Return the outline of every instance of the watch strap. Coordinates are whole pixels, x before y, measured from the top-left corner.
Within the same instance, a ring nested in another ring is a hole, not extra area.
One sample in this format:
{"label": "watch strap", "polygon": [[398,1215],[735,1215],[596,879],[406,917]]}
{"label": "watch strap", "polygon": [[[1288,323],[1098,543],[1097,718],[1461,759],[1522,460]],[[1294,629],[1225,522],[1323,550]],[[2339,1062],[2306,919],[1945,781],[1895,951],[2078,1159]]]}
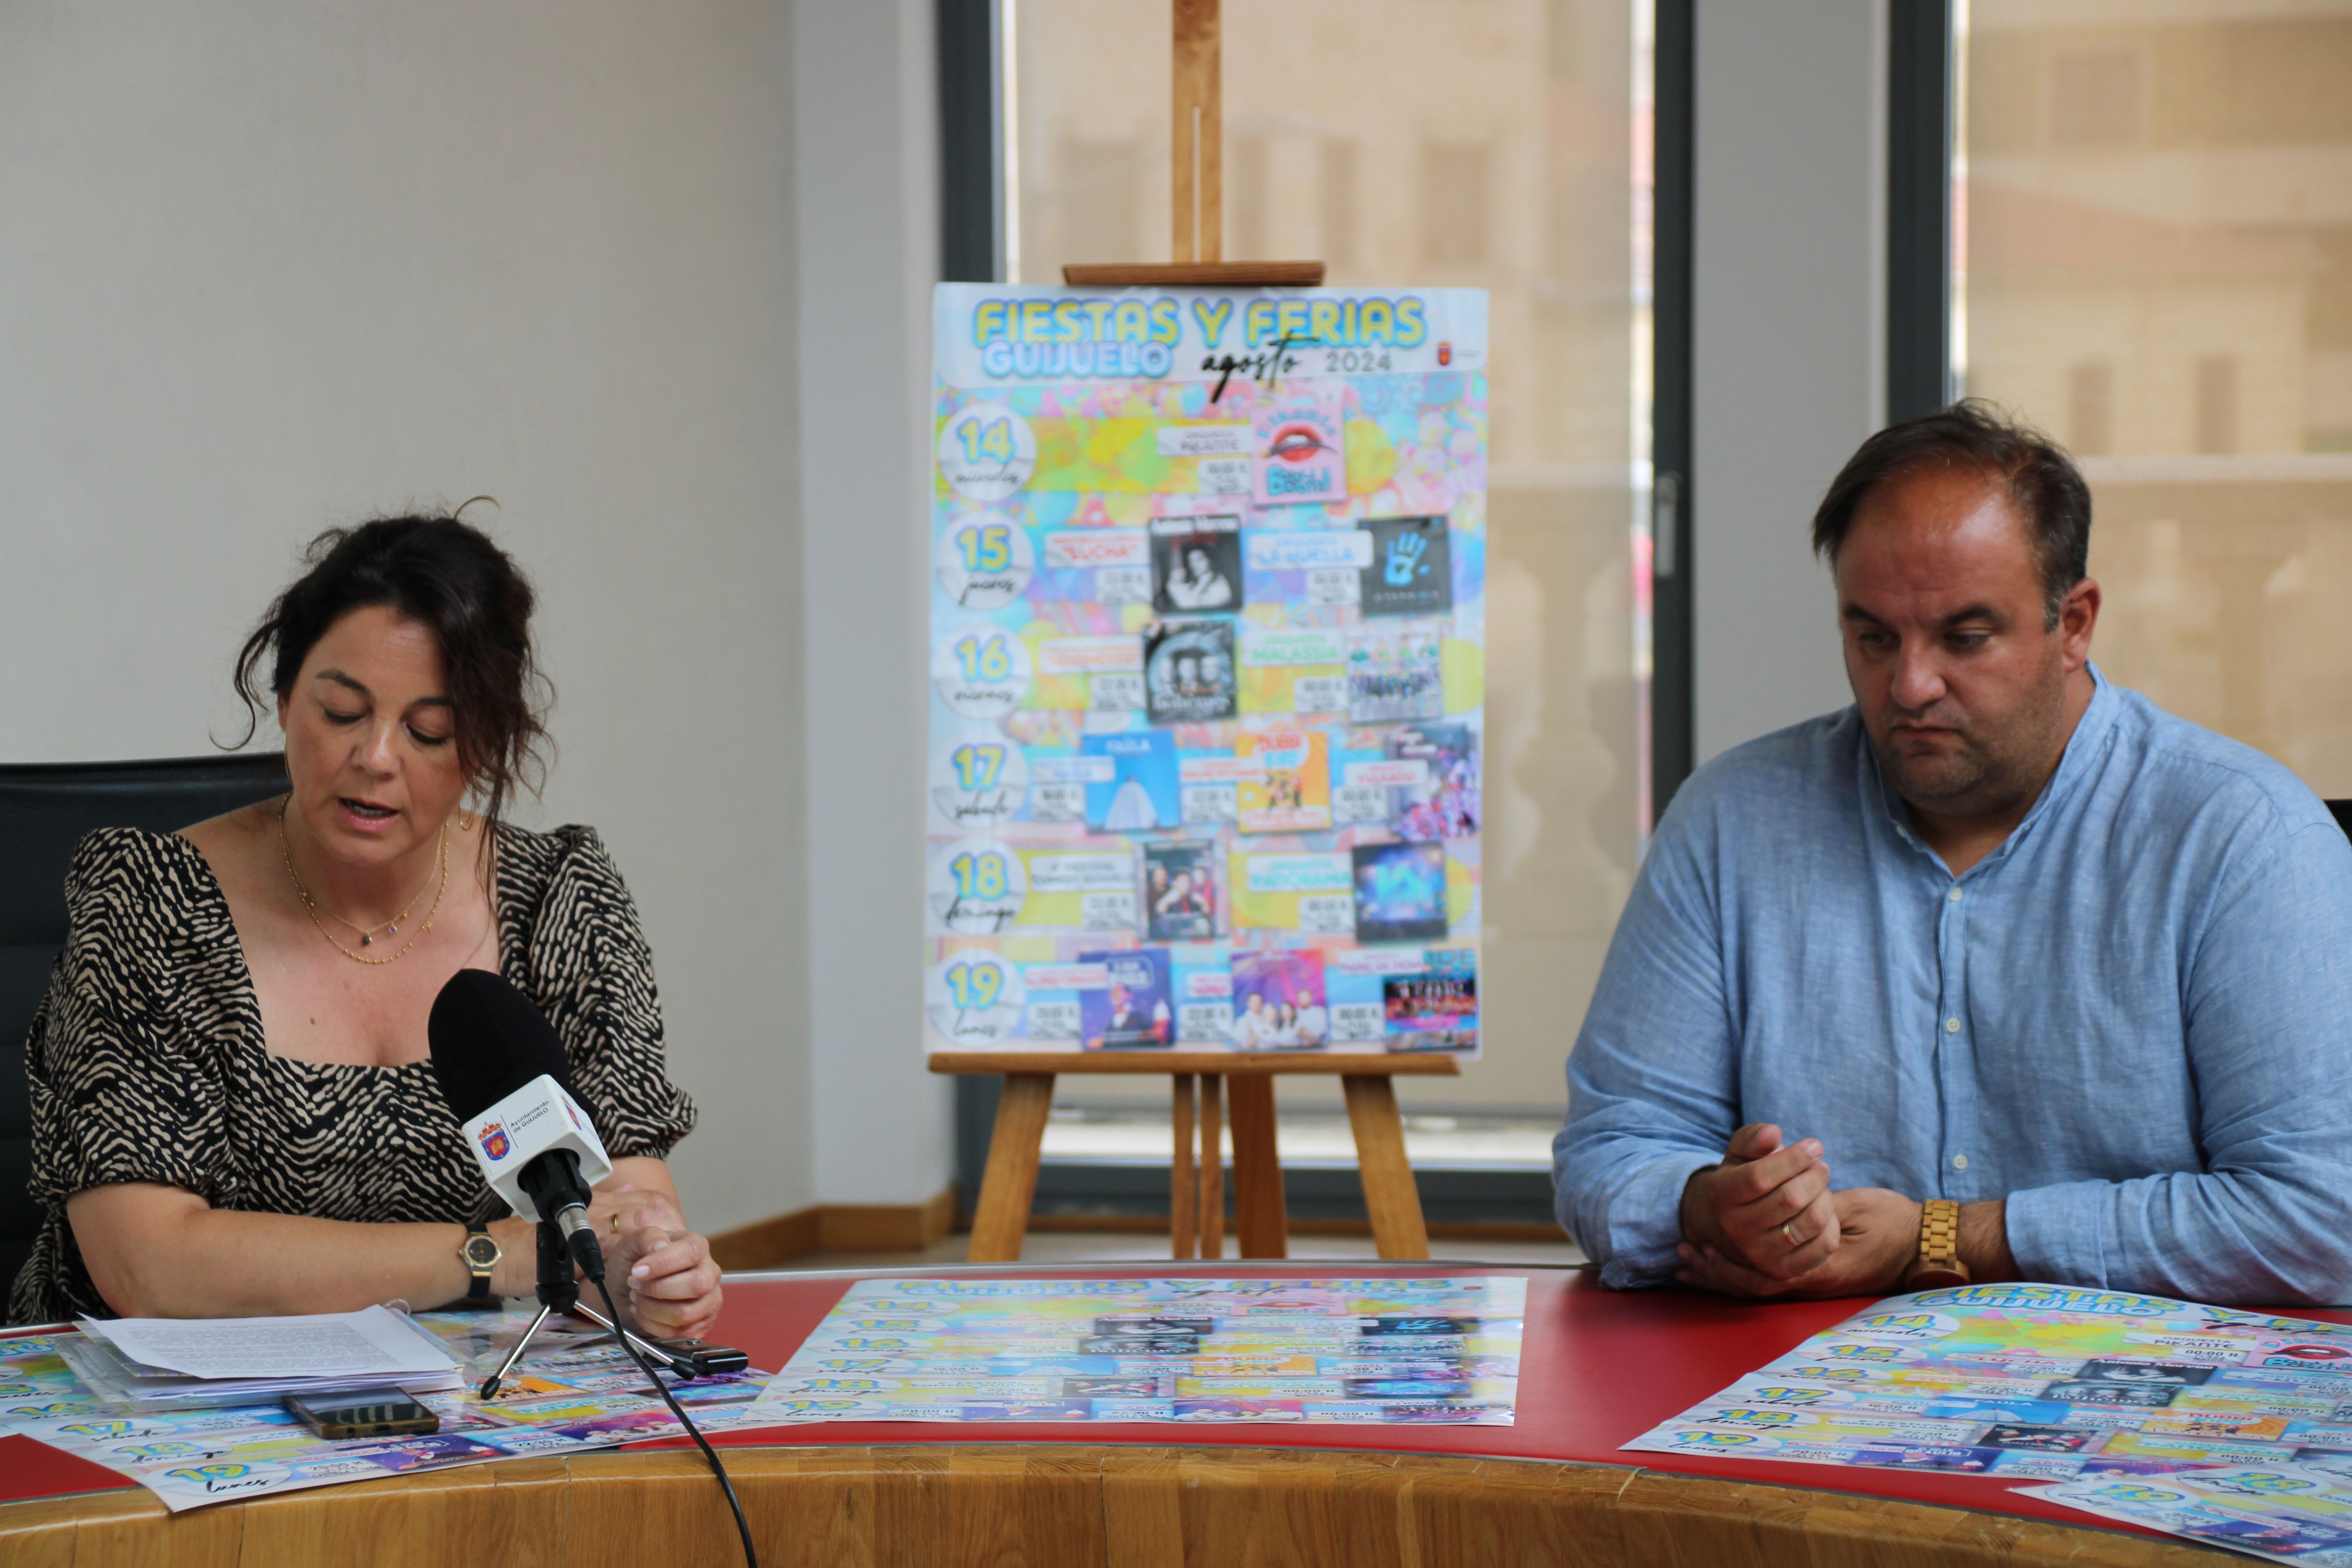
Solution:
{"label": "watch strap", "polygon": [[1930,1199],[1924,1202],[1916,1257],[1905,1276],[1904,1286],[1916,1290],[1968,1284],[1971,1274],[1958,1257],[1959,1204],[1948,1199]]}
{"label": "watch strap", "polygon": [[[460,1248],[461,1260],[466,1264],[470,1277],[466,1300],[469,1304],[488,1301],[493,1269],[502,1253],[484,1225],[471,1223]],[[477,1238],[488,1244],[487,1250],[477,1247]],[[477,1255],[485,1250],[488,1253],[485,1261]]]}

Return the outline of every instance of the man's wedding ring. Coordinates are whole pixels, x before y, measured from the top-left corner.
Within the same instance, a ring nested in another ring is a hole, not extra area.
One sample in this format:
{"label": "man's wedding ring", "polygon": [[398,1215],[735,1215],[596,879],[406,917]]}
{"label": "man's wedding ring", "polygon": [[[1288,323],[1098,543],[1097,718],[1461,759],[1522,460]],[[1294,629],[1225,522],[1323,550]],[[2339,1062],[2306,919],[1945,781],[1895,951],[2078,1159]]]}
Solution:
{"label": "man's wedding ring", "polygon": [[1795,1236],[1790,1229],[1793,1221],[1787,1221],[1780,1228],[1784,1239],[1788,1241],[1792,1249],[1800,1247],[1805,1243]]}

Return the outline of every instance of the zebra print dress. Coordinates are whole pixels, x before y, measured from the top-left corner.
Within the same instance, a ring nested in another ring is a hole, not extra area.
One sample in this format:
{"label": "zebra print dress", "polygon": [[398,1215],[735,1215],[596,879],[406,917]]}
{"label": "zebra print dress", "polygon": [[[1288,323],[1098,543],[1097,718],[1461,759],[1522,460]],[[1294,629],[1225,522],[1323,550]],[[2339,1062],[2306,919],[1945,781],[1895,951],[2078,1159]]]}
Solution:
{"label": "zebra print dress", "polygon": [[[426,1061],[390,1068],[291,1061],[266,1051],[259,1005],[226,900],[203,854],[185,837],[111,827],[82,838],[67,879],[70,930],[26,1046],[34,1123],[31,1193],[47,1213],[8,1304],[10,1322],[112,1315],[94,1288],[63,1212],[68,1196],[96,1185],[141,1181],[186,1188],[218,1208],[365,1222],[483,1221],[509,1212],[482,1179]],[[564,1041],[573,1087],[614,1155],[663,1155],[694,1126],[694,1106],[665,1074],[662,1025],[649,951],[628,891],[593,829],[573,826],[544,834],[499,826],[495,893],[501,972],[536,1002]]]}

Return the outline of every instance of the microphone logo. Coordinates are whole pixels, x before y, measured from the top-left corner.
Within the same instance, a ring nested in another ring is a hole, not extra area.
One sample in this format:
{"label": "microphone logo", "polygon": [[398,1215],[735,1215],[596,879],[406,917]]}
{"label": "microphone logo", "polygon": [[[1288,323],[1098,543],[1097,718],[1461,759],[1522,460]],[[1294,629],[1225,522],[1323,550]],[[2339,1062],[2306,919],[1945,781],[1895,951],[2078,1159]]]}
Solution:
{"label": "microphone logo", "polygon": [[511,1148],[511,1143],[502,1123],[494,1121],[484,1125],[478,1135],[480,1142],[486,1155],[494,1162],[504,1159]]}

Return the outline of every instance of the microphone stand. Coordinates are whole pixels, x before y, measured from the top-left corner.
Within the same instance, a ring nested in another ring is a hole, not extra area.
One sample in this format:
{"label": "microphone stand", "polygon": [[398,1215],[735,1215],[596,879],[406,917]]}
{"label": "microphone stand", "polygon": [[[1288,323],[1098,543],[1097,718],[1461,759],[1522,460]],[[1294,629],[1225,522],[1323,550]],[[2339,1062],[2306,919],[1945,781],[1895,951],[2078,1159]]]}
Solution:
{"label": "microphone stand", "polygon": [[553,1312],[578,1310],[579,1298],[573,1266],[562,1236],[551,1219],[542,1218],[537,1225],[538,1282],[536,1293],[541,1308],[499,1367],[479,1386],[478,1396],[487,1401],[494,1397],[541,1328]]}
{"label": "microphone stand", "polygon": [[572,1261],[562,1231],[552,1220],[541,1219],[537,1227],[539,1278],[536,1292],[541,1309],[499,1368],[479,1387],[478,1397],[492,1400],[547,1319],[558,1312],[572,1312],[629,1342],[640,1352],[682,1378],[695,1375],[691,1363],[649,1342],[581,1301]]}
{"label": "microphone stand", "polygon": [[594,1280],[612,1316],[602,1315],[580,1304],[572,1246],[562,1220],[566,1215],[579,1215],[584,1205],[573,1204],[540,1221],[537,1227],[540,1310],[498,1370],[479,1385],[479,1398],[492,1400],[549,1316],[559,1310],[577,1312],[612,1332],[702,1452],[721,1486],[734,1517],[749,1568],[757,1568],[756,1553],[740,1502],[714,1449],[654,1371],[655,1360],[680,1377],[695,1375],[691,1362],[656,1347],[620,1325],[601,1274],[602,1264],[593,1231],[579,1231],[581,1266],[594,1265]]}

